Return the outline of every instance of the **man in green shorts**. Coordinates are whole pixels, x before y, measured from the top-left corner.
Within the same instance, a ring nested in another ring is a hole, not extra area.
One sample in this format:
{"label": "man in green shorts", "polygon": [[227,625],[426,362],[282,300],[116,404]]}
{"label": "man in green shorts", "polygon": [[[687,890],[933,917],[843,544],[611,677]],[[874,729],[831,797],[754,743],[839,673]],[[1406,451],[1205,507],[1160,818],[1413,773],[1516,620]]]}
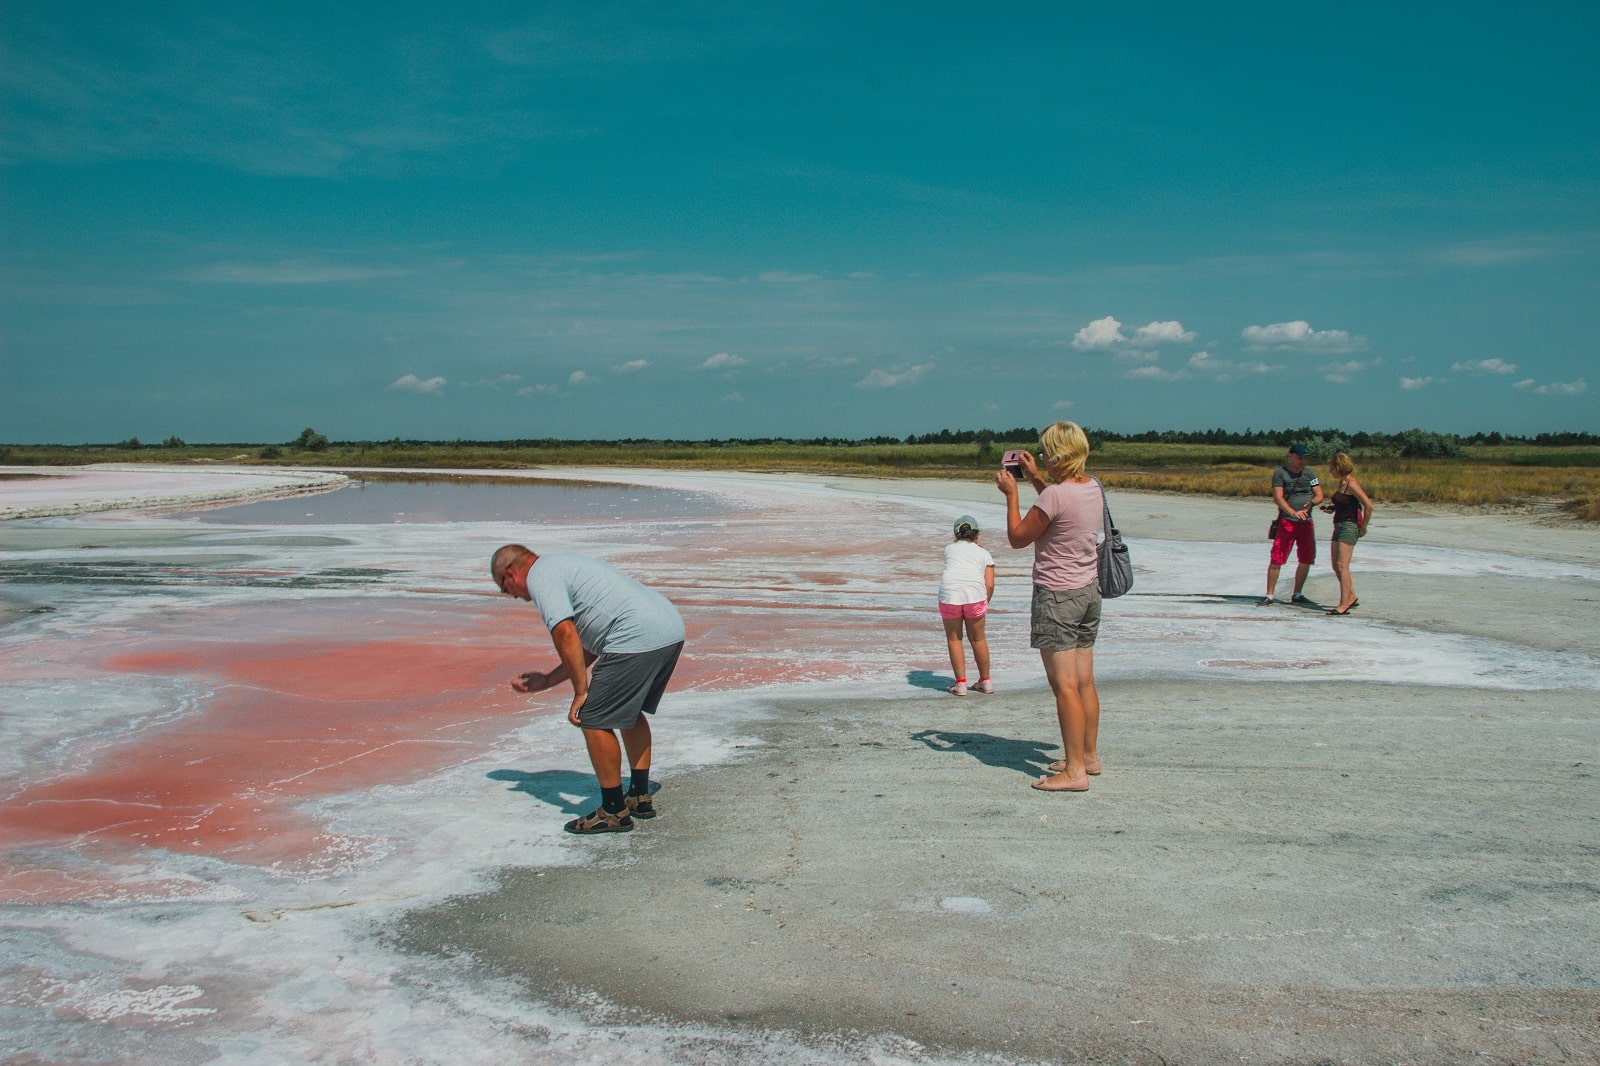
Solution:
{"label": "man in green shorts", "polygon": [[[581,555],[538,555],[522,545],[508,544],[494,552],[490,573],[503,593],[536,603],[561,663],[549,672],[530,671],[511,682],[517,692],[535,693],[569,680],[574,688],[568,721],[582,729],[588,753],[601,789],[602,805],[590,814],[566,823],[565,831],[582,834],[631,831],[634,818],[653,818],[656,812],[648,789],[652,734],[646,715],[655,713],[685,642],[683,618],[667,599],[604,562]],[[632,773],[626,796],[621,784],[621,757],[625,747]]]}

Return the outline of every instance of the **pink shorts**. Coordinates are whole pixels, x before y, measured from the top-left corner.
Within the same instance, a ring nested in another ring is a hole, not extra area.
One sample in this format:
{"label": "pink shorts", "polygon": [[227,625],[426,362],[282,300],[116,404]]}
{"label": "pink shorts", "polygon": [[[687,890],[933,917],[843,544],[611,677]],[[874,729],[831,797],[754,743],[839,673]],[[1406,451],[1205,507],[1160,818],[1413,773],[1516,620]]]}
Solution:
{"label": "pink shorts", "polygon": [[987,601],[978,601],[973,603],[961,604],[939,603],[939,611],[942,618],[947,620],[960,619],[976,619],[983,618],[987,612]]}
{"label": "pink shorts", "polygon": [[1278,533],[1271,546],[1270,561],[1273,566],[1282,566],[1287,560],[1292,548],[1295,552],[1299,564],[1310,564],[1315,562],[1316,548],[1314,536],[1314,525],[1312,521],[1294,522],[1285,519],[1280,522]]}

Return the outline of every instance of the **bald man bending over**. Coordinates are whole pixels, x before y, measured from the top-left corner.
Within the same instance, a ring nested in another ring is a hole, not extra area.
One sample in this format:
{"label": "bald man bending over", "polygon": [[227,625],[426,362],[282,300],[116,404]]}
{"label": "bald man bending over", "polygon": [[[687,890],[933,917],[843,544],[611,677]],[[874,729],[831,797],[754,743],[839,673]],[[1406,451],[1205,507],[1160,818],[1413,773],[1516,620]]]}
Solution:
{"label": "bald man bending over", "polygon": [[[561,663],[549,672],[528,671],[511,683],[517,692],[535,693],[570,680],[574,693],[568,719],[581,729],[602,794],[602,805],[590,814],[564,824],[565,831],[579,834],[632,831],[634,817],[650,819],[656,814],[649,790],[651,731],[646,715],[655,712],[684,645],[685,629],[680,614],[667,599],[602,561],[574,554],[540,556],[520,544],[508,544],[494,552],[490,573],[503,593],[536,603]],[[632,774],[626,796],[621,785],[621,756],[625,746]]]}

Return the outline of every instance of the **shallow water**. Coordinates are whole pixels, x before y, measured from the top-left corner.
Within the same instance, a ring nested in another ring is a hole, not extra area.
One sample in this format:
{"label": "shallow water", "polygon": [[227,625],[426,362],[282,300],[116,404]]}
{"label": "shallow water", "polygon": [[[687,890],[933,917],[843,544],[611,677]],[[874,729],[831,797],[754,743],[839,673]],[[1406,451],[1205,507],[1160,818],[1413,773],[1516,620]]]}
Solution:
{"label": "shallow water", "polygon": [[[263,504],[166,517],[104,516],[16,524],[0,557],[0,595],[17,610],[0,633],[0,937],[0,1048],[60,1060],[271,1062],[332,1059],[476,1062],[934,1061],[891,1040],[838,1045],[687,1027],[595,1027],[473,976],[466,966],[396,954],[383,932],[401,912],[479,886],[502,866],[572,864],[584,854],[558,827],[597,798],[559,692],[519,697],[506,684],[516,673],[554,660],[532,607],[498,595],[486,577],[489,552],[507,540],[608,558],[676,601],[690,630],[689,648],[657,725],[657,767],[664,776],[726,757],[767,697],[835,691],[928,699],[931,721],[944,709],[949,675],[933,601],[949,521],[965,511],[997,524],[998,514],[959,500],[893,498],[800,480],[658,475],[645,488],[595,490],[607,503],[579,516],[566,489],[531,511],[524,487],[482,487],[454,496],[450,520],[420,521],[414,495],[352,490]],[[1343,677],[1498,688],[1600,689],[1597,660],[1353,619],[1333,625],[1314,612],[1254,607],[1261,553],[1235,544],[1136,541],[1137,592],[1108,606],[1096,663],[1101,678],[1175,677],[1327,681]],[[1028,554],[992,545],[1000,580],[989,630],[999,685],[1043,684],[1026,632]],[[1362,548],[1365,568],[1568,580],[1575,568],[1486,554],[1375,545]]]}
{"label": "shallow water", "polygon": [[194,513],[196,520],[214,524],[315,526],[335,524],[474,522],[524,522],[546,524],[592,521],[650,521],[735,513],[739,509],[730,498],[703,492],[640,485],[551,479],[503,478],[490,479],[426,478],[411,480],[369,480],[354,477],[348,485],[323,493],[245,503]]}

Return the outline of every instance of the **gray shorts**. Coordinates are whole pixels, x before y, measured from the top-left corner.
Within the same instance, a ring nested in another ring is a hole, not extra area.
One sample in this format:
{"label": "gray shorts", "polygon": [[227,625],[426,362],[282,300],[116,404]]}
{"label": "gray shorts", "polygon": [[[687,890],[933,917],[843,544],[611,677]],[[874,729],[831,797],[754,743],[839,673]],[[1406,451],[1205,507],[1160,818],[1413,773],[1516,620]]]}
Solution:
{"label": "gray shorts", "polygon": [[1332,540],[1337,543],[1342,543],[1354,545],[1358,542],[1360,535],[1358,523],[1353,521],[1335,523]]}
{"label": "gray shorts", "polygon": [[1095,643],[1101,616],[1101,594],[1097,583],[1077,589],[1060,591],[1036,585],[1033,589],[1030,647],[1046,651],[1058,651],[1092,648]]}
{"label": "gray shorts", "polygon": [[593,665],[587,697],[579,712],[579,721],[585,729],[622,729],[632,727],[642,713],[655,713],[683,647],[683,641],[663,648],[639,653],[602,653]]}

